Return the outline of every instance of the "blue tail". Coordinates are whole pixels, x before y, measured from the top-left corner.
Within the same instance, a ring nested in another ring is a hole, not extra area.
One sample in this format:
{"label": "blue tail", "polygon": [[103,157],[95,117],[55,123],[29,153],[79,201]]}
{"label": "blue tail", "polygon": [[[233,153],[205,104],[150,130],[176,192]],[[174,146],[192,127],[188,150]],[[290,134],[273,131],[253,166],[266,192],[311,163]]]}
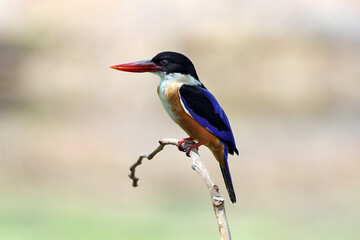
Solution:
{"label": "blue tail", "polygon": [[228,148],[224,143],[224,154],[226,169],[224,168],[220,165],[220,167],[223,177],[231,202],[234,203],[236,202],[236,197],[232,182],[232,181],[228,165]]}

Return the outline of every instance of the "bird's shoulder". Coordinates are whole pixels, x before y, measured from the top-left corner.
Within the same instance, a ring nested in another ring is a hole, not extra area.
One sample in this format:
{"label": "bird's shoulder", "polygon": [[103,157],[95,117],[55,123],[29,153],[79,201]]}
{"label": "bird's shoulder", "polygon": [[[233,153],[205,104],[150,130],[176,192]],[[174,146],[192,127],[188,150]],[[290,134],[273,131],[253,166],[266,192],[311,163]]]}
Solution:
{"label": "bird's shoulder", "polygon": [[192,115],[196,115],[200,118],[204,119],[211,125],[216,128],[220,131],[229,131],[230,127],[228,123],[228,120],[223,110],[220,105],[212,94],[204,87],[199,85],[195,86],[185,84],[180,87],[179,91],[181,100],[185,103],[185,106]]}

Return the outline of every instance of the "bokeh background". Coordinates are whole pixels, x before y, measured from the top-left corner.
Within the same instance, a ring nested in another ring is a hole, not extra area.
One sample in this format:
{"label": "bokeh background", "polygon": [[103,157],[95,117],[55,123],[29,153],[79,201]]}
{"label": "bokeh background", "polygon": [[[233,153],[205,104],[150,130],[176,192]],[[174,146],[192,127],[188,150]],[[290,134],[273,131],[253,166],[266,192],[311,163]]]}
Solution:
{"label": "bokeh background", "polygon": [[166,137],[182,138],[186,136],[170,119],[162,108],[156,92],[159,79],[155,75],[122,73],[108,68],[112,65],[150,58],[159,52],[166,50],[182,52],[194,62],[201,80],[217,98],[228,114],[241,155],[229,159],[238,201],[234,206],[228,199],[218,165],[206,148],[201,148],[200,153],[226,199],[227,214],[234,239],[274,239],[278,240],[359,239],[360,190],[360,1],[318,0],[191,1],[99,0],[87,1],[1,0],[0,9],[0,240],[69,239],[218,239],[218,231],[207,190],[201,179],[190,167],[190,160],[173,147],[167,148],[152,161],[145,161],[138,171],[140,179],[138,188],[133,188],[127,176],[129,167],[137,158],[139,153],[153,150],[159,139]]}

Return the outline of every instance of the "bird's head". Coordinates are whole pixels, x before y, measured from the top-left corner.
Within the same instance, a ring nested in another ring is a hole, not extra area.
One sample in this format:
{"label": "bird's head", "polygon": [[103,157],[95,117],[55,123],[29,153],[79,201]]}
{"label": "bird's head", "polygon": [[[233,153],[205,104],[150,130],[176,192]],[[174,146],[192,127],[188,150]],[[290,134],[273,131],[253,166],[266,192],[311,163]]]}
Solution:
{"label": "bird's head", "polygon": [[174,73],[178,73],[192,76],[194,79],[199,80],[194,66],[190,60],[185,55],[175,52],[165,51],[167,52],[161,52],[151,59],[134,62],[111,66],[111,68],[122,71],[133,72],[151,72],[161,76]]}

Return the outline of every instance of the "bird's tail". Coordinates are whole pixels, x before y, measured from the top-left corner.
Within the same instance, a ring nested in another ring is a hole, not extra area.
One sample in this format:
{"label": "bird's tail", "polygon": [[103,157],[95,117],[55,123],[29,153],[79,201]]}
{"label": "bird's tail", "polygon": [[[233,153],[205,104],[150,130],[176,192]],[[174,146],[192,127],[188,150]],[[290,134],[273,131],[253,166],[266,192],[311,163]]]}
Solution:
{"label": "bird's tail", "polygon": [[225,169],[224,167],[220,165],[220,167],[223,177],[231,202],[234,203],[236,202],[236,197],[230,173],[228,165],[228,150],[227,146],[223,146],[225,147],[224,151],[225,165]]}

